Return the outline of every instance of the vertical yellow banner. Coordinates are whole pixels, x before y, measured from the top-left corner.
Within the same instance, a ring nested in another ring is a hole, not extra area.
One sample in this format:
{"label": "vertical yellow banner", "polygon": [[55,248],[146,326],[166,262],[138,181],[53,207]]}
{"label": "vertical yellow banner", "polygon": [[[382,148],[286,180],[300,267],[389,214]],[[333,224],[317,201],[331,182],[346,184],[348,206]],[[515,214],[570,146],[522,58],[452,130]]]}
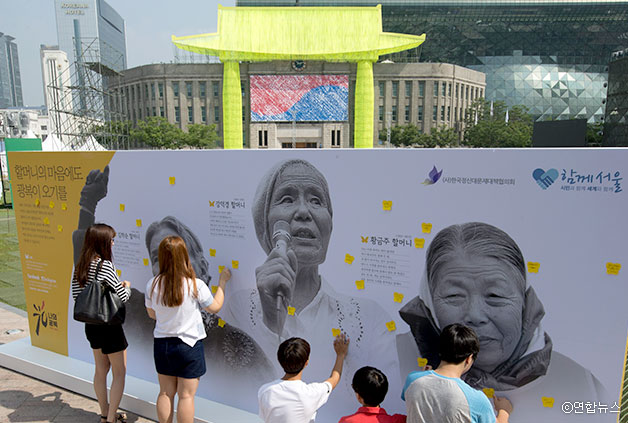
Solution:
{"label": "vertical yellow banner", "polygon": [[22,267],[24,286],[32,345],[61,354],[68,355],[67,326],[72,315],[68,311],[68,302],[73,266],[72,234],[78,223],[80,193],[90,169],[103,169],[112,159],[114,152],[57,152],[53,153],[31,152],[9,152],[12,189]]}

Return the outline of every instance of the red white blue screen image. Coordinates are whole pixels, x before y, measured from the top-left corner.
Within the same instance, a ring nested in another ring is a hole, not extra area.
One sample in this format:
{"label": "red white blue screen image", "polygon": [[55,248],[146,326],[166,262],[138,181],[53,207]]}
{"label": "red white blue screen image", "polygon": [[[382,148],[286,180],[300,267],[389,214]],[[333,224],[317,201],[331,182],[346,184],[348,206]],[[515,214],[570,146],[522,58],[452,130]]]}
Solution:
{"label": "red white blue screen image", "polygon": [[251,121],[256,122],[273,121],[277,122],[306,121],[346,121],[348,117],[348,75],[255,75],[250,77]]}

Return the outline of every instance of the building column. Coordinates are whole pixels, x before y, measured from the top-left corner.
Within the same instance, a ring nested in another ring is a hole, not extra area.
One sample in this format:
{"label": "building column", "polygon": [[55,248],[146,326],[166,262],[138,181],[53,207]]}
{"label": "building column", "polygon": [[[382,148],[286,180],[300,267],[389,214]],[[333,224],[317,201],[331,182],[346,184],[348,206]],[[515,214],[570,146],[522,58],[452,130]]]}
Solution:
{"label": "building column", "polygon": [[373,63],[370,61],[362,61],[357,63],[357,68],[354,110],[355,108],[354,123],[354,148],[373,148],[374,114],[374,92]]}
{"label": "building column", "polygon": [[239,62],[235,61],[227,61],[223,63],[223,136],[225,149],[243,149],[242,104],[242,99],[240,75]]}

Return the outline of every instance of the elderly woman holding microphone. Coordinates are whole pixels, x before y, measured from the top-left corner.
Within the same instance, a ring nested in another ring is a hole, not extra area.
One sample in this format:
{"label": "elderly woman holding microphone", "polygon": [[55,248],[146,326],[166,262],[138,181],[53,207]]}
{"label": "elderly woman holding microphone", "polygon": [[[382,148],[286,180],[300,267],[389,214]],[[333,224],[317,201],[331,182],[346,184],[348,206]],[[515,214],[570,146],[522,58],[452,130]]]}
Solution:
{"label": "elderly woman holding microphone", "polygon": [[[319,272],[319,266],[325,261],[333,226],[333,211],[329,187],[323,174],[307,160],[293,159],[280,162],[268,171],[258,186],[252,208],[253,219],[257,238],[267,257],[256,270],[255,275],[257,289],[240,291],[233,294],[224,316],[226,321],[239,327],[253,337],[267,354],[273,355],[281,341],[293,337],[306,338],[317,351],[310,356],[310,365],[305,369],[304,379],[312,379],[327,371],[328,363],[334,360],[334,352],[329,346],[333,329],[339,329],[351,338],[352,348],[345,363],[347,374],[351,374],[365,363],[375,363],[390,377],[397,379],[394,386],[400,386],[394,335],[386,329],[386,322],[392,318],[374,301],[355,298],[340,294],[332,286],[340,281],[329,282]],[[351,410],[354,395],[349,382],[345,380],[321,412],[324,419],[325,410]]]}

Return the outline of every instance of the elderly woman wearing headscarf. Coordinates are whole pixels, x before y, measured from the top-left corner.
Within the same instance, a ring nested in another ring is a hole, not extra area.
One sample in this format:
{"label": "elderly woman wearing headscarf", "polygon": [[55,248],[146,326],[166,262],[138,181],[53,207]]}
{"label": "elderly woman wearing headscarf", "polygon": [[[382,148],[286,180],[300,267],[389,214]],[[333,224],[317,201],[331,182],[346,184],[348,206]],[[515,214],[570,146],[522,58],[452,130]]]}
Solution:
{"label": "elderly woman wearing headscarf", "polygon": [[[436,367],[440,361],[437,352],[440,329],[452,323],[462,323],[474,329],[480,341],[480,351],[470,371],[462,377],[475,388],[490,388],[507,396],[515,406],[515,412],[511,417],[511,422],[524,421],[536,411],[541,410],[541,396],[561,397],[565,401],[600,401],[605,393],[598,380],[586,369],[567,357],[553,350],[550,336],[542,330],[541,321],[545,313],[542,304],[527,281],[524,258],[515,241],[503,231],[487,223],[471,222],[445,228],[436,235],[427,251],[425,273],[419,289],[419,295],[400,310],[400,315],[409,325],[416,344],[414,352],[408,354],[408,346],[402,347],[403,340],[398,339],[401,363],[408,363],[417,354],[428,359],[430,365]],[[544,409],[543,421],[559,421],[560,416],[549,416]],[[530,421],[538,421],[538,415]]]}
{"label": "elderly woman wearing headscarf", "polygon": [[[319,267],[325,260],[332,229],[333,212],[328,184],[321,172],[306,160],[288,160],[276,164],[261,180],[257,189],[252,210],[257,239],[268,257],[256,270],[257,289],[232,296],[225,319],[232,322],[253,336],[268,354],[274,354],[281,340],[296,336],[306,338],[314,348],[304,379],[319,377],[335,359],[329,344],[333,329],[339,329],[349,336],[351,344],[345,366],[345,373],[350,374],[366,363],[377,365],[393,379],[392,386],[399,380],[393,333],[388,331],[385,324],[391,319],[379,305],[369,300],[360,300],[338,294],[319,272]],[[348,411],[353,407],[354,395],[347,378],[343,378],[345,386],[332,395],[332,405],[335,401],[339,409]],[[272,241],[278,221],[290,235],[287,248]],[[334,405],[325,408],[333,411]]]}

